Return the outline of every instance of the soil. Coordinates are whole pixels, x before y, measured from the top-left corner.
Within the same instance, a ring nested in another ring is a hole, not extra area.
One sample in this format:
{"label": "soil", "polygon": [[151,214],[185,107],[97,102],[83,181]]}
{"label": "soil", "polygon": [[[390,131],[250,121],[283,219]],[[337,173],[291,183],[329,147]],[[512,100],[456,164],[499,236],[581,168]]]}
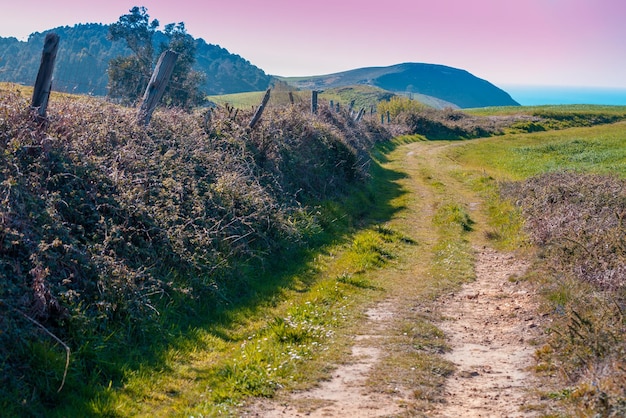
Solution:
{"label": "soil", "polygon": [[[527,264],[513,255],[500,253],[488,248],[477,248],[476,280],[466,285],[458,292],[441,298],[434,307],[442,319],[438,325],[444,332],[451,348],[444,356],[456,365],[456,370],[447,380],[442,401],[424,415],[431,417],[534,417],[533,397],[528,388],[534,387],[533,377],[528,368],[532,365],[533,343],[539,332],[532,293],[527,283],[515,279],[526,270]],[[243,415],[259,417],[381,417],[413,415],[406,406],[411,403],[410,388],[398,388],[390,393],[374,392],[367,383],[368,374],[384,355],[379,347],[383,344],[371,344],[372,340],[385,338],[389,335],[398,306],[393,300],[386,300],[366,312],[368,319],[363,328],[366,332],[355,337],[351,358],[347,364],[339,365],[332,374],[331,378],[308,391],[283,395],[279,400],[265,400],[257,403]]]}
{"label": "soil", "polygon": [[528,417],[535,416],[532,411],[534,399],[528,388],[535,387],[532,373],[528,370],[533,361],[534,342],[540,332],[535,315],[536,310],[531,292],[526,284],[515,279],[527,269],[526,263],[510,254],[502,254],[488,248],[477,250],[476,281],[464,286],[460,292],[448,296],[441,301],[441,314],[448,319],[439,326],[448,337],[451,351],[444,356],[454,363],[458,369],[447,382],[444,405],[429,416],[438,417]]}

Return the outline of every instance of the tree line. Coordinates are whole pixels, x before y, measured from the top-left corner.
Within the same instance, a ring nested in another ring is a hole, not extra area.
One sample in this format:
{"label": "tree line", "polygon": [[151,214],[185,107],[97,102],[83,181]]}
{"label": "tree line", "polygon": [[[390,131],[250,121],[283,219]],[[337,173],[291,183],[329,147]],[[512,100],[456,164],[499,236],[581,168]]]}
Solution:
{"label": "tree line", "polygon": [[[135,55],[123,36],[114,42],[109,28],[136,20],[142,25],[146,22],[150,25],[155,20],[150,20],[145,7],[135,7],[113,25],[93,24],[78,24],[71,27],[67,26],[31,34],[27,41],[21,41],[15,38],[0,38],[0,80],[30,85],[35,81],[45,35],[53,31],[61,37],[54,75],[54,90],[82,94],[106,96],[114,85],[110,85],[111,65],[120,62],[130,65],[129,58]],[[179,71],[184,72],[188,69],[191,74],[184,84],[176,73],[172,76],[171,90],[180,97],[171,99],[170,105],[184,98],[184,90],[198,80],[195,85],[202,96],[264,90],[270,85],[272,77],[240,56],[232,53],[218,45],[209,44],[200,38],[194,38],[187,33],[183,23],[171,23],[161,28],[155,27],[150,36],[152,40],[152,65],[164,46],[179,51],[186,49],[194,54],[186,54],[188,61],[179,67]],[[134,74],[131,66],[123,72],[118,71],[117,76],[141,78],[139,74]],[[137,31],[141,31],[140,26],[136,26]]]}

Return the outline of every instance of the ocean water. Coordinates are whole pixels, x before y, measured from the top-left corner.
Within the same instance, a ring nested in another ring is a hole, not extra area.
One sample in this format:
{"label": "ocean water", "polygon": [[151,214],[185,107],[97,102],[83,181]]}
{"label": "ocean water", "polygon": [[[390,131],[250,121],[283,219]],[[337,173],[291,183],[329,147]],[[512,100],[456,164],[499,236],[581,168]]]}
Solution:
{"label": "ocean water", "polygon": [[512,96],[513,99],[522,105],[526,106],[543,105],[576,104],[611,105],[622,105],[626,106],[626,88],[567,87],[546,86],[532,86],[510,85],[500,87]]}

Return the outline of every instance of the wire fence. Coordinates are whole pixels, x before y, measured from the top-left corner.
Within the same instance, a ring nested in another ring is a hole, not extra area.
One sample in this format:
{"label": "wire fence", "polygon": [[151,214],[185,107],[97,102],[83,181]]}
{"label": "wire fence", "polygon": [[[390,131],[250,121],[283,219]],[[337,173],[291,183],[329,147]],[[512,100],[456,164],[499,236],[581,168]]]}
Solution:
{"label": "wire fence", "polygon": [[[150,80],[150,75],[116,63],[116,61],[94,55],[85,48],[79,54],[75,54],[70,60],[61,61],[55,70],[53,76],[52,91],[67,93],[84,94],[104,97],[108,94],[109,73],[113,71],[121,72],[131,78],[139,81],[138,90],[144,92]],[[284,83],[279,82],[272,86],[271,96],[265,107],[273,108],[294,105],[300,107],[311,106],[311,110],[314,114],[319,106],[324,106],[333,111],[343,111],[347,112],[356,119],[367,118],[379,118],[376,114],[376,105],[355,107],[354,102],[344,103],[337,99],[325,99],[319,96],[315,90],[298,90]],[[254,110],[258,108],[263,97],[263,92],[256,92],[208,96],[213,105],[223,105],[241,109]],[[167,89],[175,94],[187,93],[188,89],[181,83],[175,80],[169,80]],[[381,123],[385,120],[381,117]]]}

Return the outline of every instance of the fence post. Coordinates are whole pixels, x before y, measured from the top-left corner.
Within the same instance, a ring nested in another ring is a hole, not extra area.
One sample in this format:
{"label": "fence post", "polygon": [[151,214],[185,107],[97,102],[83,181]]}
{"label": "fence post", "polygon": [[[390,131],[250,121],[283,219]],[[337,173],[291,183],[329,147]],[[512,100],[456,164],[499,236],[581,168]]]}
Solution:
{"label": "fence post", "polygon": [[294,105],[294,99],[293,92],[291,91],[289,91],[289,96],[290,104],[293,105]]}
{"label": "fence post", "polygon": [[318,91],[314,90],[312,90],[311,101],[311,113],[315,114],[317,113],[318,103]]}
{"label": "fence post", "polygon": [[137,117],[138,123],[147,126],[158,103],[161,99],[165,91],[166,86],[173,71],[178,55],[177,53],[171,50],[167,50],[161,54],[159,58],[149,83],[144,94],[142,102]]}
{"label": "fence post", "polygon": [[390,121],[390,111],[387,111],[387,122],[389,125]]}
{"label": "fence post", "polygon": [[355,119],[356,122],[360,121],[363,116],[365,112],[365,108],[363,107],[361,107]]}
{"label": "fence post", "polygon": [[59,43],[59,36],[55,33],[48,33],[45,38],[40,65],[33,92],[31,104],[31,109],[37,109],[38,117],[45,118],[48,103],[52,85],[52,76]]}
{"label": "fence post", "polygon": [[267,89],[267,90],[264,96],[260,105],[256,111],[248,126],[252,130],[256,124],[261,117],[266,105],[270,98],[270,95],[271,89]]}

